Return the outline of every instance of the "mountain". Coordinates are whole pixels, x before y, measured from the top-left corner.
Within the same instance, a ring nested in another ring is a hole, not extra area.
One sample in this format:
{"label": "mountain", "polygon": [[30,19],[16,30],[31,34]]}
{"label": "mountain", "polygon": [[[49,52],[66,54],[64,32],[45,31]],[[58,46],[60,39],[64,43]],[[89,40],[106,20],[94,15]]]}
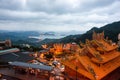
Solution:
{"label": "mountain", "polygon": [[6,31],[0,30],[0,41],[7,40],[5,39],[10,39],[13,43],[14,44],[20,44],[27,43],[25,44],[30,43],[32,43],[34,41],[38,41],[36,39],[32,39],[32,37],[30,40],[29,36],[39,36],[39,32],[33,31]]}
{"label": "mountain", "polygon": [[28,38],[28,36],[38,36],[40,34],[38,32],[34,31],[4,31],[0,30],[0,39],[2,40],[11,38],[9,39],[19,39]]}
{"label": "mountain", "polygon": [[79,43],[80,41],[85,42],[86,38],[87,39],[91,40],[92,38],[93,31],[97,32],[101,33],[100,32],[104,31],[105,35],[105,37],[107,37],[113,41],[116,42],[119,40],[117,39],[119,32],[120,34],[120,21],[116,22],[113,23],[109,24],[108,24],[104,26],[99,28],[95,27],[94,27],[85,33],[83,34],[74,35],[70,35],[66,37],[59,39],[46,39],[40,42],[39,44],[42,44],[47,43],[45,44],[54,43],[63,43],[74,42]]}
{"label": "mountain", "polygon": [[45,39],[38,43],[39,45],[43,44],[47,44],[58,43],[63,43],[76,42],[77,38],[81,37],[80,36],[80,34],[78,35],[70,35],[60,39]]}
{"label": "mountain", "polygon": [[[95,27],[85,33],[81,38],[85,40],[83,37],[85,37],[86,34],[86,36],[91,35],[91,36],[87,38],[89,39],[93,38],[92,37],[92,35],[93,31],[97,32],[101,32],[104,31],[105,35],[105,37],[107,37],[113,41],[116,42],[119,40],[117,39],[119,32],[120,34],[120,21],[116,22],[113,23],[109,24],[108,24],[100,28],[95,28]],[[90,37],[91,37],[92,38],[90,38]]]}
{"label": "mountain", "polygon": [[[94,27],[85,33],[83,34],[71,35],[68,34],[68,33],[67,33],[63,36],[68,35],[70,36],[63,37],[65,38],[55,39],[49,39],[49,37],[44,39],[44,40],[39,39],[31,37],[32,36],[38,36],[42,35],[47,36],[58,36],[58,33],[52,32],[45,32],[29,31],[8,31],[0,30],[0,40],[4,40],[8,39],[12,40],[12,44],[15,45],[25,44],[29,44],[35,46],[40,46],[41,44],[45,44],[60,43],[64,43],[75,42],[79,44],[80,41],[85,42],[86,38],[87,39],[91,40],[92,38],[93,31],[97,32],[101,32],[104,31],[105,35],[105,37],[108,36],[108,38],[115,42],[119,41],[118,40],[117,37],[120,32],[120,21],[116,22],[113,23],[109,24],[108,24],[99,28],[95,27]],[[79,33],[78,31],[77,33]],[[70,33],[71,34],[71,31]]]}
{"label": "mountain", "polygon": [[51,36],[55,36],[55,32],[46,32],[41,35]]}

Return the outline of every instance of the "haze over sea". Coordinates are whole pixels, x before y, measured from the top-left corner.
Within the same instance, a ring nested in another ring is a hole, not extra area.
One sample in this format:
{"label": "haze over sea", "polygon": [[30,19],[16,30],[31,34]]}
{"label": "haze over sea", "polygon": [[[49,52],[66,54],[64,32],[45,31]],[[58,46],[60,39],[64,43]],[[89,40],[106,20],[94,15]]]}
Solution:
{"label": "haze over sea", "polygon": [[41,32],[39,36],[29,36],[29,38],[42,39],[40,40],[49,39],[59,39],[65,37],[69,35],[81,34],[85,32],[81,31],[78,31],[72,30],[73,31],[65,32],[52,32],[54,31],[50,32],[51,31],[45,32]]}

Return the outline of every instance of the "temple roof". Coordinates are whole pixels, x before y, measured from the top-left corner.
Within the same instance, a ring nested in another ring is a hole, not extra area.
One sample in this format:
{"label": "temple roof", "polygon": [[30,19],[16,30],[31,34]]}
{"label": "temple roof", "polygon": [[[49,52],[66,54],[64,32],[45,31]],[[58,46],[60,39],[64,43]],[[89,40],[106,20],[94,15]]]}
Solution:
{"label": "temple roof", "polygon": [[[104,32],[99,34],[94,33],[93,36],[93,40],[89,41],[90,40],[86,40],[86,43],[80,51],[76,50],[75,55],[73,58],[68,58],[68,60],[62,61],[62,63],[71,69],[75,71],[76,71],[75,67],[77,66],[78,68],[77,72],[83,75],[88,78],[94,80],[92,79],[100,80],[116,69],[119,67],[120,67],[120,53],[118,50],[117,52],[118,45],[114,44],[113,46],[113,43],[109,40],[105,40],[104,37]],[[70,66],[71,62],[75,62],[75,64],[71,65]]]}

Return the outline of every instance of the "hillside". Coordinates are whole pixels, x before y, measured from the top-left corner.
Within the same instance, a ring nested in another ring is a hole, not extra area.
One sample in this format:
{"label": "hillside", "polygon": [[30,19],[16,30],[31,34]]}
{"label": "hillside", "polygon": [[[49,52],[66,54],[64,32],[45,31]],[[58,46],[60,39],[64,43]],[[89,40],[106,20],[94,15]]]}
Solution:
{"label": "hillside", "polygon": [[108,24],[100,28],[97,28],[95,27],[85,33],[86,34],[81,35],[81,37],[77,39],[83,41],[84,43],[85,39],[92,39],[92,35],[93,31],[97,32],[101,32],[104,31],[105,35],[105,37],[107,37],[113,41],[116,42],[119,40],[117,39],[119,32],[120,34],[120,21],[116,22],[113,23],[109,24]]}
{"label": "hillside", "polygon": [[39,33],[35,31],[6,31],[0,30],[0,41],[4,40],[9,39],[13,42],[12,43],[16,45],[17,43],[17,45],[19,44],[28,43],[26,44],[31,44],[36,41],[38,41],[36,39],[28,38],[30,36],[39,36]]}
{"label": "hillside", "polygon": [[[25,44],[29,44],[35,46],[40,46],[41,44],[45,44],[60,43],[65,43],[74,42],[79,43],[80,41],[85,42],[86,39],[92,39],[92,37],[93,31],[98,32],[102,32],[103,30],[105,34],[105,38],[106,36],[110,37],[108,38],[114,41],[115,42],[119,41],[117,39],[117,37],[120,32],[120,21],[117,22],[113,22],[115,23],[108,24],[104,26],[99,28],[95,27],[94,27],[90,30],[83,34],[71,35],[65,37],[60,39],[49,39],[47,38],[43,40],[41,40],[33,38],[29,38],[29,36],[39,36],[40,34],[39,32],[33,31],[17,31],[13,32],[5,31],[0,30],[0,40],[10,39],[12,40],[12,44],[15,45]],[[49,35],[54,35],[53,32]],[[48,35],[48,33],[45,33],[45,35]]]}
{"label": "hillside", "polygon": [[50,43],[63,43],[74,42],[79,43],[80,41],[85,42],[86,39],[90,39],[91,41],[92,37],[93,31],[98,32],[102,32],[103,30],[105,34],[105,38],[107,35],[108,38],[115,42],[119,41],[118,40],[117,37],[120,32],[120,21],[116,22],[113,23],[109,24],[108,24],[100,28],[94,27],[90,30],[83,34],[74,35],[70,35],[66,37],[59,39],[46,39],[40,42],[39,44]]}

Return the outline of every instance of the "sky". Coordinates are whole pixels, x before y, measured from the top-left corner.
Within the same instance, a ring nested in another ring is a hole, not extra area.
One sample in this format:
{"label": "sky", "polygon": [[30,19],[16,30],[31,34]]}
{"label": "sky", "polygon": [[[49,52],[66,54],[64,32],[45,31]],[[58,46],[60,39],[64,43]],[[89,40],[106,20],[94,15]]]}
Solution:
{"label": "sky", "polygon": [[92,28],[93,27],[100,27],[112,22],[119,21],[120,19],[120,0],[0,0],[0,30],[12,30],[10,31],[16,30],[21,31],[19,30],[28,31],[34,31],[32,30],[41,31],[72,31],[70,30],[79,31],[86,31]]}

